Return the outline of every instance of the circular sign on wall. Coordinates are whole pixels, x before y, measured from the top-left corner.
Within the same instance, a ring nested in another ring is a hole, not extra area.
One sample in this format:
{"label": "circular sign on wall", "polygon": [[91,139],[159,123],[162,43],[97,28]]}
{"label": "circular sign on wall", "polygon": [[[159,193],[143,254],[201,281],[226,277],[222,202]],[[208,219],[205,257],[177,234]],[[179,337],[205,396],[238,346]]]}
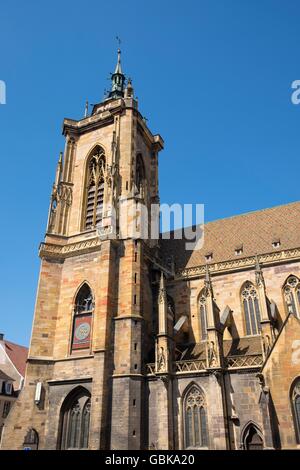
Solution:
{"label": "circular sign on wall", "polygon": [[81,323],[75,330],[75,338],[80,341],[82,341],[88,337],[90,333],[90,324],[86,322],[85,323]]}

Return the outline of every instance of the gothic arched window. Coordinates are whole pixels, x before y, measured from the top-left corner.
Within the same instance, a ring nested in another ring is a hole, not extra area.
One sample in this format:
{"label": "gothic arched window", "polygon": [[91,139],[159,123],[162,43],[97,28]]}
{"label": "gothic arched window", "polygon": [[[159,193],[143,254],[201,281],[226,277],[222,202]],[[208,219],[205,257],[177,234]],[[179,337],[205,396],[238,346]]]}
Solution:
{"label": "gothic arched window", "polygon": [[300,284],[299,280],[296,276],[292,275],[290,275],[287,279],[284,285],[283,290],[284,297],[287,310],[288,313],[292,313],[297,316],[299,317],[300,308]]}
{"label": "gothic arched window", "polygon": [[204,395],[200,389],[195,385],[193,385],[188,392],[184,400],[184,417],[185,439],[185,448],[199,448],[208,446],[208,432],[207,428],[206,403]]}
{"label": "gothic arched window", "polygon": [[93,151],[88,160],[86,182],[86,201],[85,224],[86,229],[92,228],[99,224],[102,220],[103,214],[104,188],[105,157],[104,151],[99,145]]}
{"label": "gothic arched window", "polygon": [[202,290],[199,297],[199,316],[200,320],[201,338],[203,340],[207,339],[207,297],[204,290]]}
{"label": "gothic arched window", "polygon": [[90,407],[91,403],[89,391],[81,388],[76,392],[71,392],[70,396],[66,398],[61,411],[60,447],[62,449],[88,449],[90,417]]}
{"label": "gothic arched window", "polygon": [[291,401],[293,413],[294,422],[296,438],[297,443],[300,443],[300,378],[298,378],[292,389],[291,397]]}
{"label": "gothic arched window", "polygon": [[244,285],[241,291],[242,302],[243,306],[245,322],[246,330],[246,335],[258,335],[261,329],[261,326],[260,322],[261,318],[258,293],[256,289],[251,282],[247,281]]}
{"label": "gothic arched window", "polygon": [[142,156],[143,155],[139,154],[137,155],[136,164],[136,175],[135,179],[137,191],[140,196],[143,197],[145,196],[145,169]]}
{"label": "gothic arched window", "polygon": [[24,439],[23,446],[25,448],[29,448],[32,450],[38,450],[39,438],[37,431],[35,429],[31,428],[29,429],[28,429],[27,433]]}
{"label": "gothic arched window", "polygon": [[250,423],[246,428],[244,431],[243,436],[243,449],[246,450],[263,450],[263,441],[261,435],[261,434],[256,426],[252,423]]}
{"label": "gothic arched window", "polygon": [[74,311],[73,325],[72,346],[72,350],[85,349],[90,347],[91,339],[92,316],[93,312],[93,298],[91,290],[85,282],[79,290],[75,300]]}

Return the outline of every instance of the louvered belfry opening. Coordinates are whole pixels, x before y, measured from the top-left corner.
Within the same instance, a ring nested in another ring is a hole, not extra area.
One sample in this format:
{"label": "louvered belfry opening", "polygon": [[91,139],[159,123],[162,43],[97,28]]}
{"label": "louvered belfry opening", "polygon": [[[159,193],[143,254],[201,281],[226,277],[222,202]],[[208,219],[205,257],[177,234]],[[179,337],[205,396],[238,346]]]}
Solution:
{"label": "louvered belfry opening", "polygon": [[105,160],[105,154],[103,149],[99,146],[97,146],[92,153],[88,161],[87,176],[87,197],[86,206],[85,229],[90,229],[100,224],[102,220],[103,214],[104,192],[104,182]]}

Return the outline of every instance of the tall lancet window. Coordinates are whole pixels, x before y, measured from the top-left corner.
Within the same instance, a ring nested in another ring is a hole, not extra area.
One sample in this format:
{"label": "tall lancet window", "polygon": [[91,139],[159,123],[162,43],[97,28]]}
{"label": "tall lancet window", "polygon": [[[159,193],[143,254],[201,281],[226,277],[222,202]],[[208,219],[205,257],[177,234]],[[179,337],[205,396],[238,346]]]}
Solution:
{"label": "tall lancet window", "polygon": [[92,228],[99,224],[102,220],[103,214],[104,188],[105,155],[103,149],[98,145],[93,151],[88,160],[86,183],[86,203],[85,224],[85,228],[88,229]]}
{"label": "tall lancet window", "polygon": [[89,392],[85,389],[81,387],[71,392],[66,399],[62,407],[61,412],[59,447],[62,449],[88,449],[89,438],[90,416],[91,401]]}
{"label": "tall lancet window", "polygon": [[72,351],[90,348],[91,340],[92,317],[93,311],[93,298],[92,293],[88,285],[85,282],[80,289],[76,297],[74,308],[73,326],[72,345]]}
{"label": "tall lancet window", "polygon": [[296,436],[296,440],[299,445],[300,441],[300,378],[298,378],[294,384],[292,388],[291,399],[292,409],[293,413],[295,430]]}
{"label": "tall lancet window", "polygon": [[292,313],[295,315],[299,317],[300,307],[299,309],[300,303],[300,284],[299,279],[295,276],[294,275],[290,275],[286,281],[283,290],[285,302],[287,310],[288,313]]}
{"label": "tall lancet window", "polygon": [[247,281],[243,286],[241,292],[241,298],[243,306],[244,314],[246,335],[256,335],[260,333],[261,327],[260,320],[261,322],[261,316],[259,302],[258,292],[254,286],[251,282]]}
{"label": "tall lancet window", "polygon": [[195,385],[193,385],[188,392],[184,400],[184,417],[185,439],[185,448],[199,448],[208,446],[208,432],[207,428],[206,403],[204,395],[200,389]]}
{"label": "tall lancet window", "polygon": [[199,318],[200,324],[201,340],[206,340],[207,338],[207,298],[204,290],[202,290],[199,297]]}
{"label": "tall lancet window", "polygon": [[141,197],[145,197],[145,188],[146,184],[145,175],[145,169],[142,156],[143,155],[139,154],[137,155],[136,164],[136,179],[135,177],[136,183],[136,188],[138,193]]}

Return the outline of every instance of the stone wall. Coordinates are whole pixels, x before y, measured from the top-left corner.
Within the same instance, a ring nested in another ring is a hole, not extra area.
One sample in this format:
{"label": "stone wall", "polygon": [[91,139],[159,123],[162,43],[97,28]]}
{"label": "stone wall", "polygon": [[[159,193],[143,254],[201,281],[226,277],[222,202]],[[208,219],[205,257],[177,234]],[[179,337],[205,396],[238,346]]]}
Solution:
{"label": "stone wall", "polygon": [[[234,324],[233,333],[237,336],[241,337],[246,335],[240,292],[243,284],[248,280],[255,283],[255,268],[237,272],[233,272],[225,274],[221,273],[215,274],[211,276],[215,300],[221,314],[228,304],[233,314]],[[176,307],[176,316],[177,320],[181,315],[188,315],[191,327],[189,333],[190,341],[201,342],[201,336],[199,316],[199,306],[198,301],[199,295],[204,286],[204,278],[196,279],[172,281],[168,286],[168,292],[173,297]],[[281,325],[287,315],[282,292],[283,285],[290,274],[294,274],[300,278],[300,262],[295,262],[274,266],[262,266],[266,287],[266,294],[268,299],[274,301],[277,307],[279,315],[279,324]],[[224,339],[230,339],[231,336],[227,329],[224,333]]]}
{"label": "stone wall", "polygon": [[300,377],[300,320],[293,315],[289,315],[287,322],[276,342],[273,349],[262,370],[265,382],[265,386],[269,389],[270,396],[274,405],[274,413],[272,417],[274,424],[279,430],[280,435],[279,444],[282,449],[300,448],[299,444],[296,440],[296,435],[291,402],[291,397],[292,387],[296,379]]}

